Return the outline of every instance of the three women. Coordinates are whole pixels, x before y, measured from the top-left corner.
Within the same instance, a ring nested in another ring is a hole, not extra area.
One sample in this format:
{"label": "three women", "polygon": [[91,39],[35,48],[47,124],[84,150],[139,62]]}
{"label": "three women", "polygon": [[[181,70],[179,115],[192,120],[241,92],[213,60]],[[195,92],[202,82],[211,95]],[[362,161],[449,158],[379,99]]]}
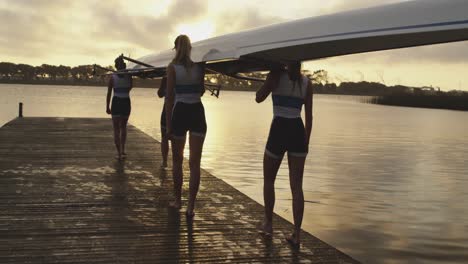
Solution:
{"label": "three women", "polygon": [[[270,72],[263,86],[257,91],[256,98],[257,103],[263,102],[272,93],[274,118],[272,122],[264,157],[264,189],[265,217],[260,229],[267,234],[272,234],[273,230],[272,223],[275,198],[274,183],[284,155],[287,151],[288,158],[290,185],[293,198],[293,214],[295,227],[288,241],[295,246],[300,246],[300,236],[304,207],[304,199],[302,187],[305,160],[307,155],[310,136],[312,128],[312,101],[313,96],[312,85],[308,78],[302,75],[300,63],[288,63],[287,69],[278,69]],[[205,135],[207,130],[205,115],[201,97],[204,93],[204,64],[197,64],[190,59],[191,45],[189,38],[184,35],[179,35],[175,41],[176,55],[167,68],[167,77],[162,80],[158,95],[166,97],[164,108],[161,118],[162,136],[166,143],[162,145],[163,167],[167,167],[168,138],[172,139],[174,195],[174,201],[169,205],[178,209],[182,207],[181,194],[183,176],[182,164],[187,131],[189,134],[190,155],[189,159],[190,171],[189,197],[186,212],[187,217],[193,217],[196,197],[198,192],[200,181],[200,164]],[[110,92],[114,89],[113,109],[107,112],[112,112],[113,116],[117,149],[120,157],[125,154],[126,123],[130,112],[130,102],[128,94],[131,88],[131,78],[114,75],[109,83],[108,101],[109,106]],[[301,117],[302,105],[305,105],[305,127]],[[122,69],[126,66],[116,60],[116,69]]]}

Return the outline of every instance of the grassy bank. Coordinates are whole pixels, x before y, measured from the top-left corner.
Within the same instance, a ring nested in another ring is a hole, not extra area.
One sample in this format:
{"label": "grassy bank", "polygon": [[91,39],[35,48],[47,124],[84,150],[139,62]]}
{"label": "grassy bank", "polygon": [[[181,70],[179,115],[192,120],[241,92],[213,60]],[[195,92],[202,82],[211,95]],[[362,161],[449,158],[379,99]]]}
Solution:
{"label": "grassy bank", "polygon": [[376,97],[370,100],[370,103],[385,105],[397,106],[414,107],[427,108],[444,109],[457,110],[468,111],[468,93],[446,93],[441,92],[434,94],[412,94],[408,93],[402,94],[396,94],[381,96]]}

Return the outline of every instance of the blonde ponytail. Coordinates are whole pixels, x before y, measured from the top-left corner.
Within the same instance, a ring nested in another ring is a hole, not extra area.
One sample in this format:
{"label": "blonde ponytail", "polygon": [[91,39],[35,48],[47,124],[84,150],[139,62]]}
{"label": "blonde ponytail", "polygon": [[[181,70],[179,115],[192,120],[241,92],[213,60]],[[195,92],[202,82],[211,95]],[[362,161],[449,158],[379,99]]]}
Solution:
{"label": "blonde ponytail", "polygon": [[173,60],[172,61],[173,64],[179,64],[183,65],[187,69],[191,68],[194,64],[190,57],[191,55],[191,50],[192,48],[190,40],[188,36],[184,35],[179,35],[176,39],[174,45],[175,43],[176,54]]}

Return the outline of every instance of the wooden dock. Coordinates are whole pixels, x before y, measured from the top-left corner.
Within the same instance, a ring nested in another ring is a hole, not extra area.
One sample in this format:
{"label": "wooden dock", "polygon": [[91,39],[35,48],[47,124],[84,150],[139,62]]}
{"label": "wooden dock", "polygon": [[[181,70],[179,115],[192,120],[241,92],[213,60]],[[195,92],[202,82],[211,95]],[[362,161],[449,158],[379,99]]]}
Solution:
{"label": "wooden dock", "polygon": [[[274,216],[275,234],[271,239],[258,235],[255,226],[263,218],[263,206],[254,201],[221,180],[203,171],[194,221],[187,221],[182,211],[170,209],[166,207],[172,196],[172,184],[171,171],[160,170],[161,155],[159,143],[133,126],[128,126],[128,159],[122,162],[115,161],[111,122],[107,119],[63,118],[18,118],[0,128],[0,263],[180,263],[233,262],[288,263],[359,263],[308,233],[302,235],[303,244],[299,250],[289,247],[284,238],[292,229],[293,225],[279,216]],[[187,178],[184,183],[183,200],[185,209],[188,185]],[[188,175],[186,161],[183,172]]]}

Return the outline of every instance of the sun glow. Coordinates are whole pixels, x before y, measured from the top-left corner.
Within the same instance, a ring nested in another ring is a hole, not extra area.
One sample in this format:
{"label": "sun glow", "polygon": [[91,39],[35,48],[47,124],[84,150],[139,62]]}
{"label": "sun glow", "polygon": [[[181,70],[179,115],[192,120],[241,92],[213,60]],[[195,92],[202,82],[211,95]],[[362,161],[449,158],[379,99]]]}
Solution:
{"label": "sun glow", "polygon": [[206,39],[213,36],[215,29],[215,28],[212,22],[208,21],[202,21],[198,22],[189,24],[181,24],[177,26],[176,30],[177,35],[179,34],[183,34],[188,35],[192,42],[193,42],[201,40]]}

